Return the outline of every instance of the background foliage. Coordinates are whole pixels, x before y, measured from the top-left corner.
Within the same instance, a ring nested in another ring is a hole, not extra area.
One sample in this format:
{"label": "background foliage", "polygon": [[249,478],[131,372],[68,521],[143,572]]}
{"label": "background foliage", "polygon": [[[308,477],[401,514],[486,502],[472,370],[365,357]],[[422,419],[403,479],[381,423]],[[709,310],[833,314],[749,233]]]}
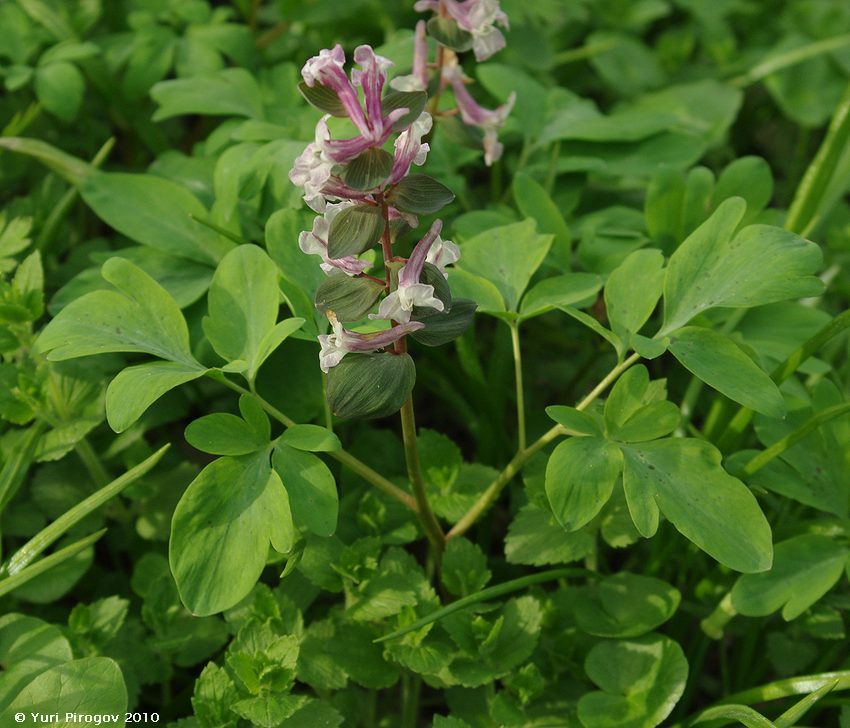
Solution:
{"label": "background foliage", "polygon": [[491,108],[518,94],[502,134],[506,156],[487,169],[479,144],[455,118],[438,120],[426,171],[455,192],[442,233],[459,244],[464,256],[450,275],[453,293],[479,304],[473,329],[441,349],[414,345],[419,454],[430,506],[451,536],[439,565],[412,511],[404,449],[395,418],[339,422],[327,410],[315,339],[327,326],[313,301],[323,273],[296,245],[311,218],[286,174],[313,134],[318,112],[298,94],[299,68],[322,48],[369,43],[407,72],[417,15],[407,3],[348,1],[0,0],[0,203],[0,536],[0,726],[19,711],[149,712],[180,728],[248,726],[589,726],[850,724],[847,653],[850,438],[847,362],[850,144],[850,6],[840,0],[778,2],[667,0],[503,0],[511,25],[505,49],[486,63],[465,62],[477,98]]}

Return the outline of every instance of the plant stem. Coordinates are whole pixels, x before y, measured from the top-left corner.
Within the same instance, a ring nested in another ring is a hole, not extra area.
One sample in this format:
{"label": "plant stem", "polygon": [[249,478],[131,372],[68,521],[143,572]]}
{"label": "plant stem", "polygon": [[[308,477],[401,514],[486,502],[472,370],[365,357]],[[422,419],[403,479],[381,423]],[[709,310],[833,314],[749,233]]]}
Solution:
{"label": "plant stem", "polygon": [[818,41],[781,53],[754,66],[746,73],[734,78],[730,82],[733,86],[746,87],[778,71],[818,56],[850,45],[850,34],[844,34]]}
{"label": "plant stem", "polygon": [[[347,451],[341,449],[325,453],[330,457],[340,463],[389,496],[394,498],[413,511],[418,512],[417,502],[413,497],[366,464]],[[273,418],[288,428],[298,424],[279,410],[258,394],[247,389],[231,381],[219,372],[213,372],[211,376],[218,382],[238,393],[253,397],[262,408]]]}
{"label": "plant stem", "polygon": [[87,439],[84,436],[74,447],[75,451],[81,460],[97,488],[102,488],[111,481],[111,478],[93,449]]}
{"label": "plant stem", "polygon": [[511,322],[509,325],[511,335],[515,375],[516,403],[517,417],[518,443],[518,452],[523,452],[526,448],[526,426],[523,379],[522,362],[518,322]]}
{"label": "plant stem", "polygon": [[[555,425],[524,450],[517,452],[513,458],[485,490],[473,505],[446,535],[446,542],[467,532],[483,513],[495,502],[502,490],[532,456],[555,439],[569,433],[560,425]],[[583,411],[596,399],[624,372],[640,359],[639,354],[635,353],[612,369],[582,401],[575,408]]]}
{"label": "plant stem", "polygon": [[405,455],[407,466],[408,474],[416,502],[420,520],[427,537],[432,546],[439,561],[445,546],[445,535],[430,506],[427,496],[419,458],[415,417],[412,398],[410,395],[400,410]]}
{"label": "plant stem", "polygon": [[402,705],[401,728],[416,728],[418,721],[418,717],[419,697],[421,685],[421,677],[416,674],[410,673],[402,676],[401,689],[402,687]]}
{"label": "plant stem", "polygon": [[820,217],[817,213],[843,152],[850,139],[850,84],[834,113],[826,136],[817,153],[802,178],[790,207],[785,224],[786,229],[804,235],[809,234]]}

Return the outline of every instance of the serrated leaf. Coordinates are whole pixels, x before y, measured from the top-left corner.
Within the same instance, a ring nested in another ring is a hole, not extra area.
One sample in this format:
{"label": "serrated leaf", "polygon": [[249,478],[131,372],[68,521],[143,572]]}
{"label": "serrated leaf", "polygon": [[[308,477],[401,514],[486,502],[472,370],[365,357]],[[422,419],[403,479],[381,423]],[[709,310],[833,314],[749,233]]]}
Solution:
{"label": "serrated leaf", "polygon": [[505,556],[509,563],[532,565],[536,566],[566,563],[579,560],[591,553],[594,547],[594,538],[585,531],[570,533],[565,531],[557,522],[550,512],[530,503],[521,508],[509,527],[505,543]]}
{"label": "serrated leaf", "polygon": [[440,574],[444,586],[453,594],[460,597],[469,595],[484,588],[490,580],[491,573],[487,566],[486,557],[478,546],[464,538],[453,538],[448,544],[443,555],[443,560]]}

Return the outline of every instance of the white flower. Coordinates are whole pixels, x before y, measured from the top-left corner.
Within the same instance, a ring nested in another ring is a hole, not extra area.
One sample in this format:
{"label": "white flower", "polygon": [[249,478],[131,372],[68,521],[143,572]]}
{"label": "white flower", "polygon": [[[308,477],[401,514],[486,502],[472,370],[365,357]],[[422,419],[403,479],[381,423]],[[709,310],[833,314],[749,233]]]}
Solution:
{"label": "white flower", "polygon": [[460,259],[461,255],[459,247],[451,241],[443,240],[438,235],[428,254],[425,261],[437,267],[444,276],[447,276],[445,268]]}
{"label": "white flower", "polygon": [[324,212],[327,203],[322,193],[322,189],[331,177],[334,162],[327,157],[326,145],[330,138],[327,122],[329,115],[324,115],[317,124],[315,132],[315,141],[307,146],[304,151],[295,161],[289,173],[289,178],[292,183],[303,189],[305,202],[313,209],[318,212]]}

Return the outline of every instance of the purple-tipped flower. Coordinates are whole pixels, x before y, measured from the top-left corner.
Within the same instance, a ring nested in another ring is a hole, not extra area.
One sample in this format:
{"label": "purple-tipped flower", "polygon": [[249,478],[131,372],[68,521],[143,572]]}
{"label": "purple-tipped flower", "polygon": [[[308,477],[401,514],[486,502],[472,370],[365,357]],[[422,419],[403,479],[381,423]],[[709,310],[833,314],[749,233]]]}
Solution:
{"label": "purple-tipped flower", "polygon": [[429,144],[422,143],[422,139],[431,130],[433,122],[431,115],[423,111],[414,123],[400,134],[395,143],[394,163],[387,182],[389,184],[396,184],[407,175],[412,164],[419,166],[423,165],[430,149]]}
{"label": "purple-tipped flower", "polygon": [[423,19],[417,22],[414,39],[414,52],[412,74],[407,76],[398,76],[391,81],[390,85],[393,89],[405,92],[426,91],[428,86],[428,73],[427,69],[428,51],[426,32],[426,23]]}
{"label": "purple-tipped flower", "polygon": [[413,5],[418,12],[429,11],[439,12],[440,5],[462,30],[469,32],[473,38],[473,50],[477,61],[486,60],[505,46],[506,41],[500,30],[494,26],[497,23],[507,30],[509,24],[507,15],[501,10],[498,0],[465,0],[461,2],[457,0],[420,0]]}
{"label": "purple-tipped flower", "polygon": [[346,330],[330,310],[327,315],[332,327],[333,333],[326,335],[320,335],[318,338],[321,348],[319,356],[320,366],[323,372],[328,373],[329,369],[337,365],[347,353],[358,352],[365,353],[388,347],[407,334],[425,327],[421,322],[409,322],[383,331],[367,334],[362,334]]}
{"label": "purple-tipped flower", "polygon": [[447,240],[442,240],[438,235],[427,255],[426,262],[435,266],[447,278],[446,266],[450,265],[460,260],[461,254],[459,247],[451,241]]}
{"label": "purple-tipped flower", "polygon": [[445,310],[443,302],[434,296],[434,286],[419,282],[429,251],[437,239],[443,223],[437,219],[423,238],[417,243],[407,263],[399,270],[398,288],[382,300],[377,314],[370,314],[371,319],[385,319],[405,323],[409,322],[414,306],[426,307],[441,311]]}
{"label": "purple-tipped flower", "polygon": [[303,198],[310,208],[318,212],[324,212],[326,202],[322,190],[331,178],[334,162],[327,157],[326,146],[330,138],[327,122],[329,115],[324,115],[317,124],[315,132],[315,141],[309,144],[295,161],[293,167],[289,173],[289,179],[297,186],[304,190]]}
{"label": "purple-tipped flower", "polygon": [[450,83],[463,121],[467,124],[479,127],[484,131],[483,145],[485,156],[485,165],[490,166],[502,156],[503,146],[498,140],[498,131],[504,123],[511,111],[516,101],[516,93],[512,92],[506,102],[495,109],[490,110],[479,105],[472,97],[466,88],[464,76],[460,68],[455,65],[445,67],[443,71],[443,78]]}
{"label": "purple-tipped flower", "polygon": [[349,201],[344,201],[337,204],[327,204],[325,214],[314,219],[312,230],[301,232],[299,236],[299,247],[304,253],[312,255],[319,255],[323,261],[320,266],[325,273],[329,274],[335,270],[340,270],[350,276],[360,275],[368,266],[367,262],[359,260],[356,256],[348,256],[337,259],[329,259],[327,240],[331,223],[339,212],[356,203]]}

